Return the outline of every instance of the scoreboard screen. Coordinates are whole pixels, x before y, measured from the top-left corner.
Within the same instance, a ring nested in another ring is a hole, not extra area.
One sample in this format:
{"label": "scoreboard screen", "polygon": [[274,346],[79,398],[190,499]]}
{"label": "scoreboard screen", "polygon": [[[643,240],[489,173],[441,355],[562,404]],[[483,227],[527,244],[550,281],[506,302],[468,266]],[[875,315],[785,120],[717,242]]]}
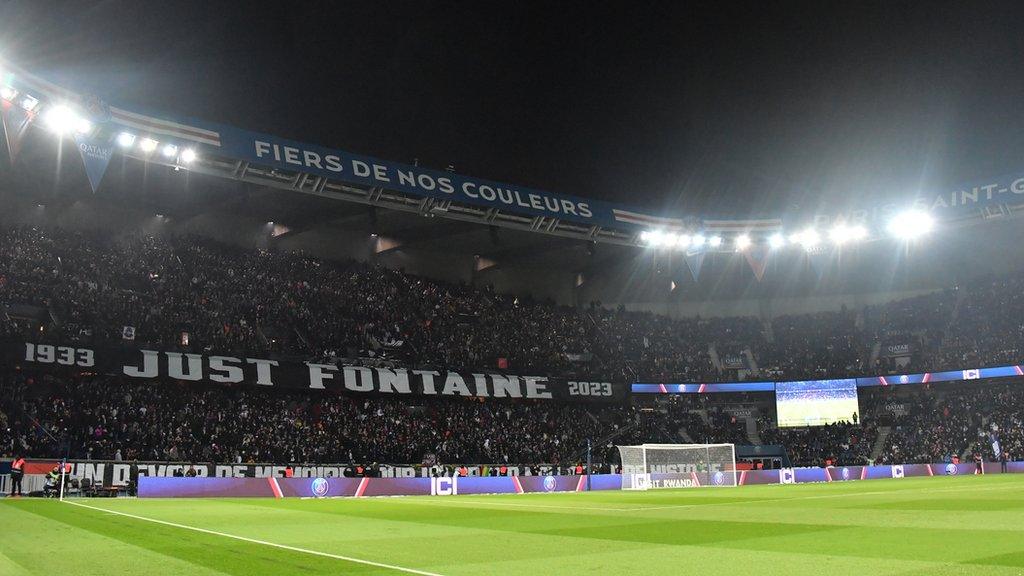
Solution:
{"label": "scoreboard screen", "polygon": [[819,426],[845,421],[851,422],[860,418],[856,379],[829,380],[780,382],[776,383],[776,399],[778,423],[779,427],[796,427]]}

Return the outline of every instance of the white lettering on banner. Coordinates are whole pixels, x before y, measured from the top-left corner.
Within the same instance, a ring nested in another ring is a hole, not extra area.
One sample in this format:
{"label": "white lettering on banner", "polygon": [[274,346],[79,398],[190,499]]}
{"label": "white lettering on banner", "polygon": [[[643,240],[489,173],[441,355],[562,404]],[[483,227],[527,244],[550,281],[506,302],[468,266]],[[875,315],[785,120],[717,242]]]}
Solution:
{"label": "white lettering on banner", "polygon": [[459,373],[449,372],[445,381],[445,383],[441,393],[443,395],[451,395],[472,396],[472,393]]}
{"label": "white lettering on banner", "polygon": [[528,377],[523,378],[526,384],[527,396],[529,398],[543,398],[548,399],[552,398],[552,394],[547,391],[546,382],[547,379],[543,377]]}
{"label": "white lettering on banner", "polygon": [[373,372],[370,368],[362,367],[346,366],[343,371],[344,373],[344,384],[346,389],[357,392],[374,392]]}
{"label": "white lettering on banner", "polygon": [[144,378],[156,378],[159,374],[159,366],[158,364],[159,352],[148,350],[141,350],[143,357],[143,367],[140,369],[134,366],[123,366],[123,373],[129,377]]}
{"label": "white lettering on banner", "polygon": [[267,360],[248,358],[245,361],[250,364],[255,364],[257,368],[257,380],[255,384],[262,385],[272,386],[273,384],[270,367],[273,366],[279,366],[279,362],[274,360]]}
{"label": "white lettering on banner", "polygon": [[389,393],[410,394],[411,390],[408,371],[405,369],[377,369],[379,381],[379,391],[383,393]]}
{"label": "white lettering on banner", "polygon": [[241,363],[240,359],[232,357],[216,356],[211,356],[209,362],[211,372],[209,376],[210,380],[221,383],[239,383],[243,381],[244,375],[242,369],[238,366],[230,366],[226,363]]}
{"label": "white lettering on banner", "polygon": [[[195,354],[185,354],[170,352],[166,353],[168,360],[168,376],[175,379],[190,381],[198,381],[202,379],[202,356]],[[182,359],[183,355],[187,360],[187,369]]]}
{"label": "white lettering on banner", "polygon": [[[458,191],[466,198],[548,213],[552,215],[566,215],[589,219],[594,216],[589,203],[536,192],[523,192],[501,185],[483,184],[466,179],[458,187]],[[428,192],[439,191],[447,195],[455,195],[457,188],[451,177],[437,175],[405,166],[381,164],[355,159],[348,159],[353,177],[381,184],[394,184],[411,190]],[[339,173],[345,173],[342,156],[335,154],[323,154],[319,152],[260,140],[253,140],[252,148],[256,158],[271,160],[281,163]]]}
{"label": "white lettering on banner", "polygon": [[423,393],[427,395],[436,395],[437,393],[434,381],[434,377],[440,375],[440,373],[436,371],[413,370],[414,374],[421,376],[423,384]]}
{"label": "white lettering on banner", "polygon": [[457,495],[457,477],[438,477],[436,478],[431,478],[431,495],[449,496],[453,495]]}
{"label": "white lettering on banner", "polygon": [[310,363],[306,362],[309,368],[310,383],[309,387],[315,389],[325,389],[324,381],[331,380],[335,377],[333,373],[338,369],[332,365]]}

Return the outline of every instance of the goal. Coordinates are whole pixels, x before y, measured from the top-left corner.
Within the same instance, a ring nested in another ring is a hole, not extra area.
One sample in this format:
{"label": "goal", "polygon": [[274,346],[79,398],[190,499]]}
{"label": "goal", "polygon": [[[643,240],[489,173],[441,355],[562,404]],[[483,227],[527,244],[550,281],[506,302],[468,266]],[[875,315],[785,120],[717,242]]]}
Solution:
{"label": "goal", "polygon": [[621,485],[622,490],[643,490],[665,488],[683,488],[709,486],[716,487],[737,487],[734,444],[644,444],[631,446],[618,446],[622,464]]}

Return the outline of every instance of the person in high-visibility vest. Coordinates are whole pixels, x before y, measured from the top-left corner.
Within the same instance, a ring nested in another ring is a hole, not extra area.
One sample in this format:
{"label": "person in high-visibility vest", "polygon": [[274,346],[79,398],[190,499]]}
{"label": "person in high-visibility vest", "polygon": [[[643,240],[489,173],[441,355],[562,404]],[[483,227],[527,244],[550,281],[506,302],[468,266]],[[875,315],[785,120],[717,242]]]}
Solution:
{"label": "person in high-visibility vest", "polygon": [[22,496],[22,484],[24,473],[25,459],[20,456],[16,456],[12,463],[10,475],[12,482],[11,496]]}

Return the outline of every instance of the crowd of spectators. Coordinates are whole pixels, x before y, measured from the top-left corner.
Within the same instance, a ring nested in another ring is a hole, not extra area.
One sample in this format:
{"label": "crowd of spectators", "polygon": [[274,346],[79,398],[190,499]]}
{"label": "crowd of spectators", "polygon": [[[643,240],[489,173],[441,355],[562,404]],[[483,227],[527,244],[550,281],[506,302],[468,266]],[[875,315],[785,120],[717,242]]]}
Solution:
{"label": "crowd of spectators", "polygon": [[830,376],[967,368],[1018,361],[1024,334],[1024,276],[1005,277],[863,309],[778,317],[765,321],[753,318],[673,318],[594,305],[578,308],[496,293],[487,287],[439,282],[367,263],[325,261],[295,253],[231,247],[200,238],[133,234],[109,237],[59,228],[0,227],[0,309],[0,338],[33,329],[33,339],[119,343],[127,339],[160,347],[304,356],[382,356],[413,365],[455,369],[506,368],[512,371],[630,381],[708,381],[747,378],[803,379]]}
{"label": "crowd of spectators", "polygon": [[992,446],[993,438],[997,439],[1002,450],[1020,458],[1024,456],[1024,392],[1018,384],[993,384],[982,386],[967,385],[939,387],[925,386],[902,392],[900,396],[890,398],[875,408],[878,419],[886,418],[892,429],[877,460],[883,463],[923,462],[950,462],[954,457],[963,458],[977,453],[988,459],[996,459]]}
{"label": "crowd of spectators", "polygon": [[[991,279],[878,306],[772,318],[674,318],[593,305],[577,308],[497,293],[487,287],[445,283],[370,264],[321,260],[295,253],[231,247],[200,238],[130,234],[111,237],[56,228],[2,227],[0,231],[0,338],[30,337],[36,341],[120,344],[309,358],[381,358],[410,366],[460,370],[505,369],[511,372],[594,377],[617,381],[707,381],[752,378],[797,379],[965,368],[1019,362],[1024,328],[1024,275]],[[445,461],[566,461],[575,459],[586,438],[610,438],[598,448],[602,459],[611,458],[610,445],[637,442],[750,442],[744,420],[719,407],[676,403],[648,409],[456,400],[404,401],[195,388],[173,383],[165,387],[46,377],[46,386],[0,407],[1,446],[36,454],[69,447],[82,457],[120,459],[186,459],[210,461],[372,461],[415,462],[431,453]],[[1011,390],[932,396],[923,388],[887,436],[880,460],[900,462],[944,460],[961,451],[982,449],[995,433],[1015,454],[1021,451],[1021,393]],[[796,464],[859,463],[867,459],[878,435],[878,422],[870,420],[809,429],[780,429],[761,421],[761,442],[787,445]],[[722,356],[736,365],[724,368]]]}

